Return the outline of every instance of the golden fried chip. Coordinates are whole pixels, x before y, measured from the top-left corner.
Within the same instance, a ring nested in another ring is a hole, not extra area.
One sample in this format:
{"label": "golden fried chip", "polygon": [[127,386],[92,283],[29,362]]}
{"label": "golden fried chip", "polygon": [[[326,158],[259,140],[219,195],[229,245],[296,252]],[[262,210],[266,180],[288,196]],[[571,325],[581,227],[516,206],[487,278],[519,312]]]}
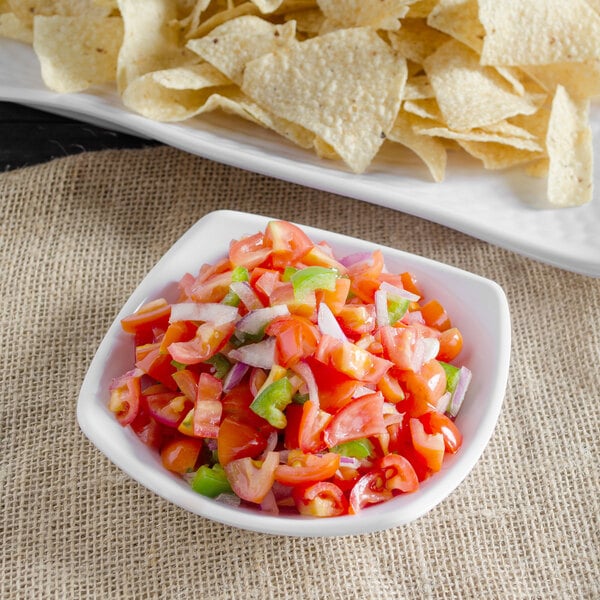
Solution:
{"label": "golden fried chip", "polygon": [[308,34],[315,35],[319,33],[324,24],[325,18],[322,12],[318,9],[305,9],[286,13],[284,17],[286,22],[293,20],[296,22],[296,27],[297,31]]}
{"label": "golden fried chip", "polygon": [[0,37],[5,37],[27,43],[31,44],[33,41],[33,29],[21,20],[12,12],[7,12],[0,14]]}
{"label": "golden fried chip", "polygon": [[549,65],[529,66],[523,67],[525,72],[549,92],[554,93],[558,85],[563,86],[572,98],[581,99],[600,97],[600,57],[579,63],[566,62]]}
{"label": "golden fried chip", "polygon": [[564,207],[582,205],[592,200],[593,171],[592,166],[592,137],[587,116],[589,109],[589,102],[574,102],[562,86],[558,86],[553,100],[546,142],[549,161],[548,184],[548,200],[554,206]]}
{"label": "golden fried chip", "polygon": [[209,63],[199,63],[201,64],[178,67],[160,71],[156,71],[148,74],[156,83],[166,88],[176,90],[197,90],[212,87],[233,85],[231,81],[217,69]]}
{"label": "golden fried chip", "polygon": [[443,124],[443,117],[435,98],[424,98],[426,99],[406,100],[402,106],[403,110],[411,114],[435,123]]}
{"label": "golden fried chip", "polygon": [[295,43],[295,21],[291,21],[282,25],[275,25],[261,18],[253,16],[242,16],[227,22],[214,29],[206,37],[188,41],[187,47],[217,68],[230,79],[241,85],[244,70],[247,63],[263,55],[276,50],[281,47]]}
{"label": "golden fried chip", "polygon": [[524,150],[498,143],[458,140],[458,144],[469,154],[483,163],[484,168],[491,170],[498,170],[510,168],[519,165],[536,161],[544,157],[544,153]]}
{"label": "golden fried chip", "polygon": [[400,28],[400,20],[408,13],[410,0],[318,0],[318,4],[327,20],[325,27],[327,31],[343,28],[368,26],[377,29],[395,31]]}
{"label": "golden fried chip", "polygon": [[187,37],[191,39],[201,38],[205,36],[217,27],[229,21],[242,16],[251,15],[256,16],[260,15],[260,10],[256,5],[251,2],[245,2],[237,6],[218,12],[203,22],[194,30],[190,30]]}
{"label": "golden fried chip", "polygon": [[445,33],[476,51],[480,52],[485,31],[479,20],[478,13],[478,0],[439,0],[437,4],[430,13],[427,19],[427,25]]}
{"label": "golden fried chip", "polygon": [[86,16],[90,18],[98,18],[108,16],[112,9],[108,7],[98,5],[92,0],[9,0],[9,5],[12,11],[20,20],[26,24],[32,25],[35,16]]}
{"label": "golden fried chip", "polygon": [[537,65],[564,62],[579,62],[600,57],[600,16],[583,0],[535,0],[479,0],[479,17],[486,33],[481,54],[481,65]]}
{"label": "golden fried chip", "polygon": [[393,48],[402,56],[416,63],[422,64],[425,59],[450,39],[447,35],[429,27],[424,19],[404,19],[400,31],[388,33]]}
{"label": "golden fried chip", "polygon": [[399,108],[407,74],[406,63],[370,28],[353,28],[338,31],[302,42],[266,55],[249,63],[244,73],[242,89],[260,104],[278,116],[298,124],[313,132],[333,147],[353,171],[362,172],[368,167],[392,126]]}
{"label": "golden fried chip", "polygon": [[430,83],[426,75],[421,75],[417,76],[413,76],[408,78],[404,92],[403,99],[406,100],[420,100],[432,98],[434,97],[434,93]]}
{"label": "golden fried chip", "polygon": [[444,179],[447,160],[447,152],[444,144],[434,138],[420,135],[414,132],[414,128],[423,122],[420,118],[401,110],[398,115],[392,128],[388,134],[388,139],[393,142],[398,143],[406,147],[415,153],[427,166],[434,181],[440,182]]}
{"label": "golden fried chip", "polygon": [[517,114],[530,114],[536,111],[537,105],[527,97],[516,95],[509,89],[507,84],[493,68],[480,66],[478,55],[461,43],[451,39],[425,60],[424,67],[435,93],[440,109],[449,128],[457,131],[468,130],[498,122]]}
{"label": "golden fried chip", "polygon": [[427,18],[427,17],[435,5],[437,4],[438,0],[419,0],[411,5],[409,12],[407,16],[411,18]]}
{"label": "golden fried chip", "polygon": [[251,0],[259,9],[261,13],[266,14],[271,13],[278,9],[281,5],[283,0]]}
{"label": "golden fried chip", "polygon": [[177,19],[177,6],[169,0],[144,0],[144,10],[140,10],[140,6],[138,0],[119,0],[119,7],[124,21],[125,35],[118,57],[117,80],[119,91],[123,92],[131,82],[147,73],[198,62],[197,56],[183,46],[182,35]]}
{"label": "golden fried chip", "polygon": [[87,18],[89,17],[35,16],[34,23],[33,47],[40,61],[43,81],[50,89],[62,93],[82,91],[93,85],[114,81],[116,76],[117,57],[123,37],[123,24],[121,18],[117,17]]}

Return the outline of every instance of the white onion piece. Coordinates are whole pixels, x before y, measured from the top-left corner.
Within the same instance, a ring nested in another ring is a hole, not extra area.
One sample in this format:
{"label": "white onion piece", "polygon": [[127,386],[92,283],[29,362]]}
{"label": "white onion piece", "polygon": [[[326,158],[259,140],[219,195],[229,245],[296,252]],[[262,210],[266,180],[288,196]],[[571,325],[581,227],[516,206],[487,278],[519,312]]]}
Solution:
{"label": "white onion piece", "polygon": [[407,311],[403,317],[402,316],[401,322],[408,325],[417,324],[425,324],[425,321],[422,315],[421,311]]}
{"label": "white onion piece", "polygon": [[338,261],[346,267],[350,267],[359,263],[363,262],[372,261],[372,252],[357,252],[359,253],[354,253],[341,258]]}
{"label": "white onion piece", "polygon": [[347,342],[348,340],[332,312],[330,308],[322,301],[319,306],[317,317],[317,324],[322,334],[330,336],[342,342]]}
{"label": "white onion piece", "polygon": [[218,303],[206,303],[184,302],[171,305],[171,312],[169,320],[170,323],[181,321],[196,321],[211,322],[217,325],[221,325],[233,321],[239,316],[238,308]]}
{"label": "white onion piece", "polygon": [[383,418],[386,429],[388,426],[399,423],[402,423],[404,418],[404,414],[399,413],[395,413],[385,414]]}
{"label": "white onion piece", "polygon": [[376,291],[374,296],[375,300],[376,318],[378,327],[384,327],[390,325],[389,314],[387,303],[388,299],[387,291],[384,289],[380,289]]}
{"label": "white onion piece", "polygon": [[307,387],[310,401],[318,408],[320,404],[318,389],[314,375],[310,366],[306,363],[301,361],[296,364],[291,369],[300,376],[304,381]]}
{"label": "white onion piece", "polygon": [[232,282],[230,285],[230,289],[237,295],[248,310],[251,311],[258,309],[265,307],[264,306],[248,282]]}
{"label": "white onion piece", "polygon": [[249,344],[233,350],[229,351],[228,357],[239,362],[255,367],[270,369],[275,363],[275,337],[269,337],[262,341],[254,344]]}
{"label": "white onion piece", "polygon": [[456,417],[460,409],[472,377],[471,371],[466,367],[462,366],[459,371],[459,375],[457,384],[453,394],[451,404],[449,410],[450,417]]}
{"label": "white onion piece", "polygon": [[394,404],[390,402],[384,402],[384,403],[382,407],[382,413],[383,415],[396,414],[400,414]]}
{"label": "white onion piece", "polygon": [[340,456],[340,464],[339,462],[340,467],[346,467],[356,469],[358,469],[361,465],[360,461],[357,458],[353,457],[344,456]]}
{"label": "white onion piece", "polygon": [[251,311],[246,315],[237,323],[236,328],[242,332],[254,335],[258,333],[273,320],[280,316],[285,316],[290,314],[286,304],[271,307],[261,308]]}
{"label": "white onion piece", "polygon": [[425,349],[424,338],[418,338],[415,343],[414,350],[411,359],[411,364],[413,372],[419,372],[424,363]]}
{"label": "white onion piece", "polygon": [[279,463],[282,464],[287,464],[290,451],[288,450],[281,450],[279,453]]}
{"label": "white onion piece", "polygon": [[239,384],[249,369],[249,365],[243,362],[238,362],[233,365],[223,380],[223,391],[228,392]]}
{"label": "white onion piece", "polygon": [[374,393],[374,390],[366,386],[358,386],[352,395],[352,398],[357,398],[370,394]]}
{"label": "white onion piece", "polygon": [[440,348],[440,344],[438,338],[423,338],[424,352],[423,363],[426,363],[433,359],[438,355]]}
{"label": "white onion piece", "polygon": [[421,297],[405,289],[394,286],[387,282],[382,282],[379,288],[380,290],[384,290],[390,295],[396,296],[413,302],[417,302]]}
{"label": "white onion piece", "polygon": [[436,411],[443,414],[447,412],[450,406],[452,395],[450,392],[445,392],[440,398],[437,403],[436,407]]}

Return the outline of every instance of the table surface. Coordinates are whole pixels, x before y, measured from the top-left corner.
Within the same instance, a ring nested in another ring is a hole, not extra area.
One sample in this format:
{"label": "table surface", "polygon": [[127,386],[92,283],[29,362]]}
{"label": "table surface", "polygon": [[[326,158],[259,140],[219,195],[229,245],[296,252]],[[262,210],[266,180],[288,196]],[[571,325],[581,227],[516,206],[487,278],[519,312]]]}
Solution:
{"label": "table surface", "polygon": [[160,143],[108,130],[102,128],[8,102],[0,102],[0,172],[46,162],[53,159],[83,152],[121,148],[139,148],[159,145]]}

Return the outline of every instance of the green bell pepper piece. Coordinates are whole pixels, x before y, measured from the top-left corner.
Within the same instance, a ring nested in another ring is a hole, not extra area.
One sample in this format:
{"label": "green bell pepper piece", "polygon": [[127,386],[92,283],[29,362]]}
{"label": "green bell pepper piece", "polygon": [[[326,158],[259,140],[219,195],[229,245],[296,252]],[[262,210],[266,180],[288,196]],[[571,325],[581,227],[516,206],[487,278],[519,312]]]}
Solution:
{"label": "green bell pepper piece", "polygon": [[354,440],[339,444],[331,448],[331,452],[343,455],[343,456],[352,457],[359,459],[364,459],[370,457],[373,452],[373,444],[366,438],[361,438]]}
{"label": "green bell pepper piece", "polygon": [[387,304],[390,325],[393,325],[404,316],[408,309],[410,302],[409,300],[395,296],[388,295],[388,299]]}
{"label": "green bell pepper piece", "polygon": [[446,392],[454,393],[458,382],[460,369],[448,363],[442,361],[438,361],[445,371],[446,377]]}
{"label": "green bell pepper piece", "polygon": [[310,293],[318,289],[323,289],[334,292],[338,275],[337,270],[316,266],[312,266],[299,270],[291,275],[290,280],[292,283],[294,291],[294,295],[297,300],[302,300]]}
{"label": "green bell pepper piece", "polygon": [[279,429],[285,428],[287,424],[287,420],[283,411],[287,405],[292,402],[293,387],[287,377],[282,377],[265,388],[256,396],[250,406],[251,410],[268,421],[273,426]]}
{"label": "green bell pepper piece", "polygon": [[232,489],[227,479],[225,471],[221,465],[217,462],[212,468],[207,465],[203,465],[199,468],[191,482],[192,489],[198,493],[211,498],[214,498],[224,493],[231,493]]}
{"label": "green bell pepper piece", "polygon": [[218,379],[223,379],[231,369],[232,365],[226,357],[222,353],[218,353],[209,358],[204,362],[213,366],[214,370],[213,375]]}
{"label": "green bell pepper piece", "polygon": [[284,282],[289,282],[291,279],[292,275],[294,275],[298,270],[297,268],[291,267],[287,266],[289,267],[285,267],[284,271],[280,279]]}
{"label": "green bell pepper piece", "polygon": [[[249,274],[248,269],[242,266],[238,266],[233,269],[232,274],[232,282],[240,282],[249,281]],[[239,305],[240,299],[238,295],[230,289],[222,301],[222,303],[227,305],[236,307]]]}

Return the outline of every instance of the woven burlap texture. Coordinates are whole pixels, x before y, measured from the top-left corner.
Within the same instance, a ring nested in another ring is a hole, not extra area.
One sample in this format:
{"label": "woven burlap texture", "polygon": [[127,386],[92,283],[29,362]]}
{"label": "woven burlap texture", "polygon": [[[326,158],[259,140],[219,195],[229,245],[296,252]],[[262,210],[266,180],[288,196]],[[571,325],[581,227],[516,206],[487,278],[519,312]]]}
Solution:
{"label": "woven burlap texture", "polygon": [[[599,533],[600,327],[600,281],[549,267],[435,224],[405,214],[228,167],[161,146],[146,150],[84,154],[0,175],[2,332],[0,425],[1,537],[0,598],[77,598],[312,599],[316,600],[440,598],[459,599],[530,598],[545,600],[600,597]],[[285,538],[242,531],[207,520],[175,507],[128,478],[87,441],[76,423],[76,400],[85,372],[101,339],[115,315],[148,270],[193,223],[207,213],[221,207],[258,213],[340,232],[449,263],[497,281],[505,289],[512,312],[513,342],[509,382],[502,413],[491,441],[475,469],[448,499],[413,524],[370,535],[320,539]]]}

